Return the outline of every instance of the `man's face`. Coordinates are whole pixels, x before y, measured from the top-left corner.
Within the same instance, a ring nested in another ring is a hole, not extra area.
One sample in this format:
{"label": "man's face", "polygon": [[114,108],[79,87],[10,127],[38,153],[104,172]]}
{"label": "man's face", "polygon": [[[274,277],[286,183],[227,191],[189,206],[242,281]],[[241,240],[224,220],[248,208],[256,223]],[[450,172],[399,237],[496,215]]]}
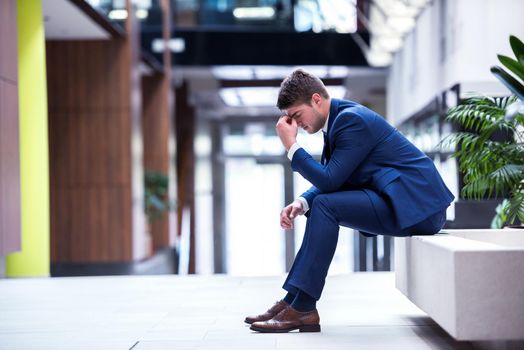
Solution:
{"label": "man's face", "polygon": [[286,110],[287,115],[296,121],[298,126],[310,134],[313,134],[321,130],[324,125],[327,115],[323,116],[320,112],[319,106],[313,100],[311,105],[304,103],[295,105],[291,107]]}

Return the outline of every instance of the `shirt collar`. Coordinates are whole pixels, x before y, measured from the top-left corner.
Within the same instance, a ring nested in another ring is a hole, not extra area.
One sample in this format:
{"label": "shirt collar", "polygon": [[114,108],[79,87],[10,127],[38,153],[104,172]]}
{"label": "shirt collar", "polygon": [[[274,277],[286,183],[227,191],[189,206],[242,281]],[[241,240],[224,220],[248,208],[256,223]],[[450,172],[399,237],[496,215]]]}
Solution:
{"label": "shirt collar", "polygon": [[328,128],[329,116],[329,112],[328,115],[326,119],[325,123],[322,129],[323,132],[326,133],[327,133]]}

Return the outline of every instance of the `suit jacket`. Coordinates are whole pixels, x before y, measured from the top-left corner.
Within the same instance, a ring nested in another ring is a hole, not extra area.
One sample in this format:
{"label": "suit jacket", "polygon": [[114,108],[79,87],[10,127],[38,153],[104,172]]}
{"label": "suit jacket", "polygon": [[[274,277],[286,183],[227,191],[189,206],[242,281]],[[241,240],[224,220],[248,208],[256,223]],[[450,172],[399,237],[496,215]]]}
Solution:
{"label": "suit jacket", "polygon": [[425,220],[429,216],[448,207],[454,197],[444,183],[432,161],[378,114],[354,101],[332,99],[327,132],[327,143],[322,154],[327,156],[325,164],[319,164],[302,148],[298,149],[292,157],[291,167],[314,185],[303,194],[311,209],[313,200],[317,194],[360,189],[367,191],[374,191],[390,202],[394,210],[398,229],[403,229]]}

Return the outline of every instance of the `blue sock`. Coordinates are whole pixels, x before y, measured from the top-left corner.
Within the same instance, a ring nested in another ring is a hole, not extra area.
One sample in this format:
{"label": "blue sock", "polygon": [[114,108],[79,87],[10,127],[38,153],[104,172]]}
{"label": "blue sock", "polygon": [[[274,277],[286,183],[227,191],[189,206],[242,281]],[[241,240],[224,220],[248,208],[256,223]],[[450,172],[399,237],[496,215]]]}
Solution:
{"label": "blue sock", "polygon": [[290,292],[289,291],[283,299],[286,303],[290,305],[296,297],[296,294],[294,294]]}
{"label": "blue sock", "polygon": [[306,293],[301,290],[300,290],[291,304],[292,308],[300,312],[306,312],[314,310],[316,307],[316,299],[312,297]]}

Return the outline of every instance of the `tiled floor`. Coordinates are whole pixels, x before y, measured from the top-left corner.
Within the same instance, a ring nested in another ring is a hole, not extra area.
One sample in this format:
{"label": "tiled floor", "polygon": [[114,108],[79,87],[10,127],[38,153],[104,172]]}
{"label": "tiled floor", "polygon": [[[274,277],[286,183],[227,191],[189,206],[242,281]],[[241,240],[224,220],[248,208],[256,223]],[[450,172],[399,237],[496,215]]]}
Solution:
{"label": "tiled floor", "polygon": [[471,349],[470,344],[456,342],[394,288],[394,275],[390,273],[358,273],[330,277],[318,306],[321,318],[322,333],[259,334],[251,332],[243,320],[245,315],[262,311],[284,295],[281,286],[284,277],[266,277],[248,278],[221,276],[141,276],[13,279],[0,279],[0,350],[59,349],[131,349],[135,350],[180,349],[386,349],[418,350],[429,349]]}

